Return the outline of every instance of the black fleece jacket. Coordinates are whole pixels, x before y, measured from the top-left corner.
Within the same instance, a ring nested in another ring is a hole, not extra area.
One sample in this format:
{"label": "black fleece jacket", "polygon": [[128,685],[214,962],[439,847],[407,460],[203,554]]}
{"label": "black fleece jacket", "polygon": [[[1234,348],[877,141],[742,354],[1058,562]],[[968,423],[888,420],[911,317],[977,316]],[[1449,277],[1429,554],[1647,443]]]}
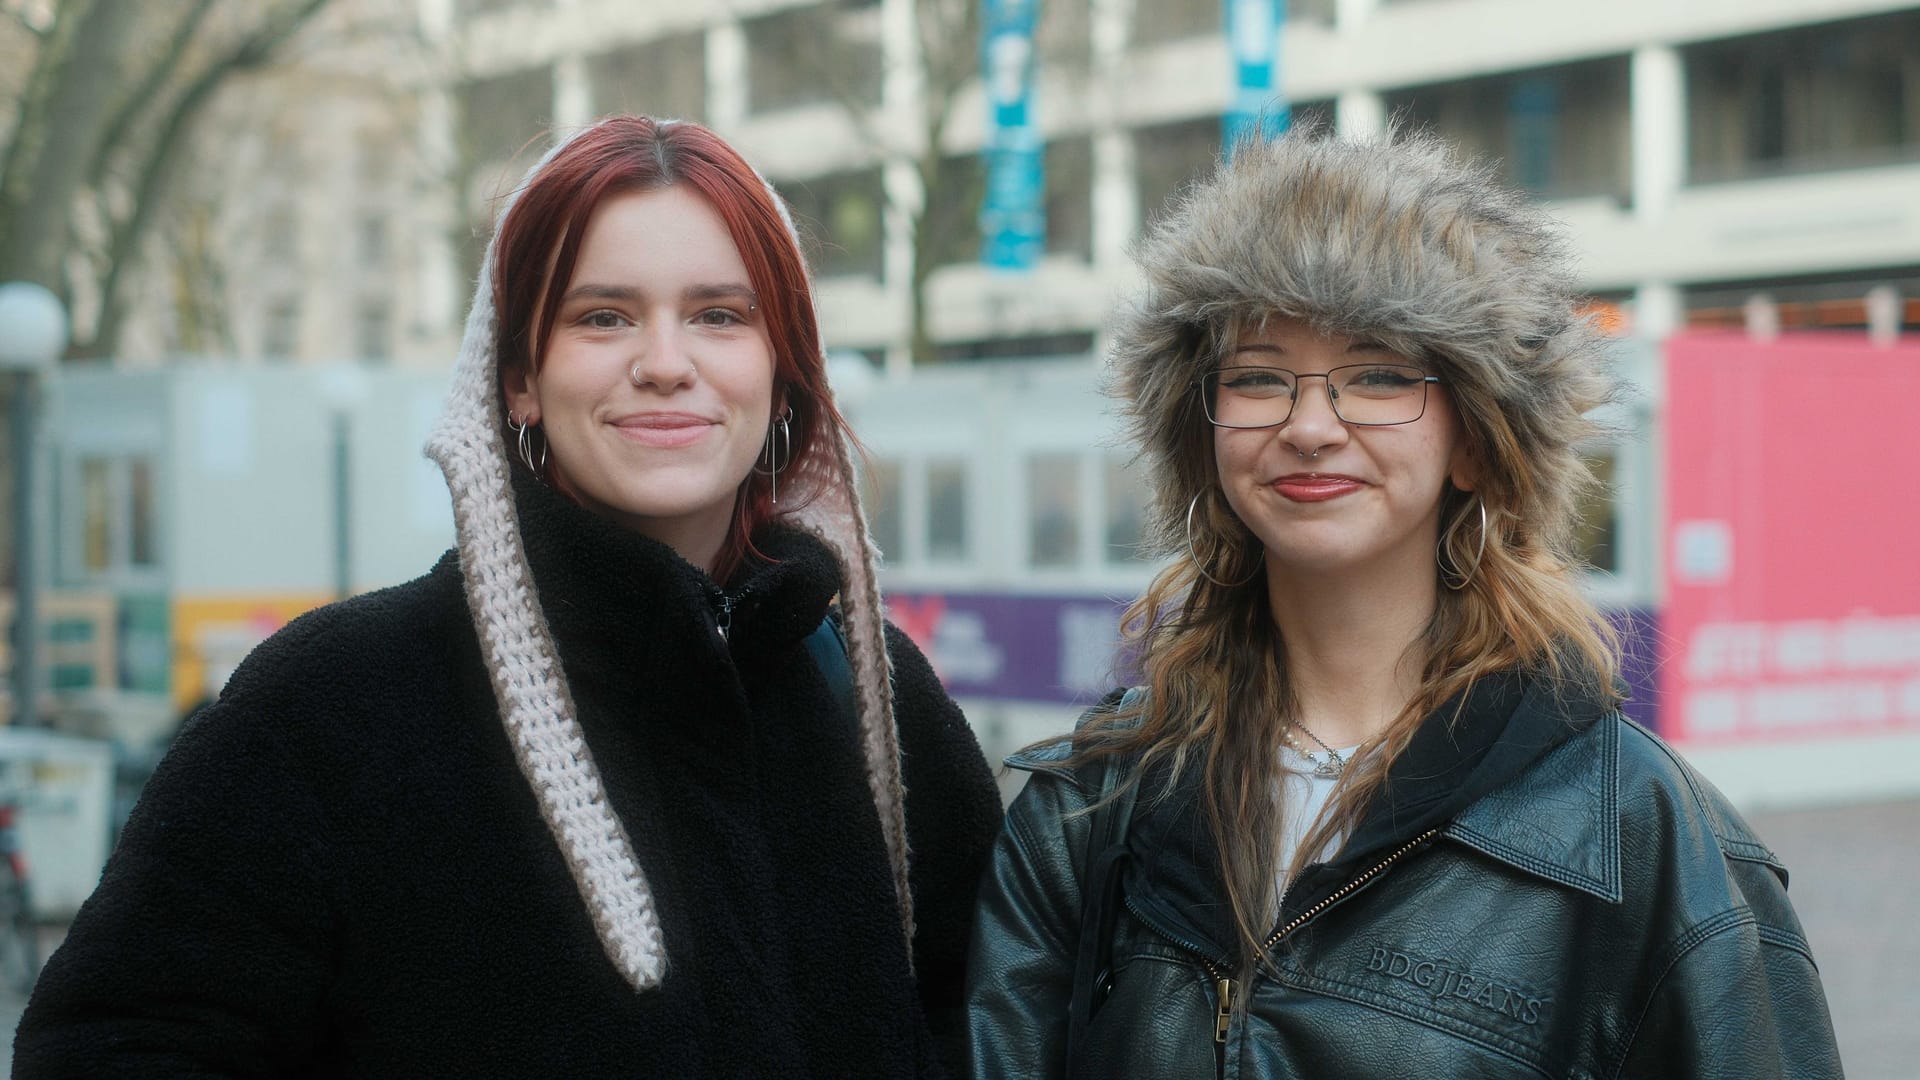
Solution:
{"label": "black fleece jacket", "polygon": [[957,1024],[970,902],[1000,815],[995,789],[974,737],[917,649],[890,628],[918,930],[910,974],[885,848],[853,727],[803,646],[840,584],[834,560],[810,536],[772,530],[756,539],[767,556],[736,579],[729,642],[714,632],[715,585],[674,553],[536,488],[518,494],[527,552],[590,750],[654,890],[670,965],[660,988],[636,993],[608,960],[503,730],[452,555],[419,580],[323,609],[298,620],[255,651],[216,704],[184,731],[152,780],[100,882],[43,975],[15,1039],[15,1076],[907,1077],[943,1074],[930,1029]]}

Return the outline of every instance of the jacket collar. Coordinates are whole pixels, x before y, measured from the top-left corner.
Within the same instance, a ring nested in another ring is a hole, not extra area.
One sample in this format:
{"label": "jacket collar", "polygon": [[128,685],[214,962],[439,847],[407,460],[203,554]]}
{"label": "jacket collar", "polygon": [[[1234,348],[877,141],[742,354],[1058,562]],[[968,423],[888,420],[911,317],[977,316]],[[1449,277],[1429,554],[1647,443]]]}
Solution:
{"label": "jacket collar", "polygon": [[729,627],[725,653],[743,671],[756,668],[761,657],[787,651],[817,627],[840,584],[839,566],[819,539],[795,529],[773,525],[755,534],[757,552],[724,588],[669,547],[578,505],[523,472],[512,478],[519,525],[532,575],[562,659],[570,670],[610,663],[623,668],[633,655],[670,648],[683,654],[711,651],[722,609]]}
{"label": "jacket collar", "polygon": [[[1387,782],[1335,859],[1305,868],[1288,890],[1280,910],[1283,922],[1325,900],[1397,848],[1433,829],[1535,874],[1592,891],[1618,888],[1617,845],[1603,842],[1617,833],[1617,762],[1610,751],[1595,763],[1591,739],[1580,738],[1607,710],[1595,696],[1560,688],[1524,673],[1508,672],[1487,677],[1431,714],[1389,771]],[[1216,848],[1199,802],[1197,770],[1189,769],[1178,788],[1161,799],[1165,778],[1151,774],[1144,778],[1139,814],[1129,832],[1128,906],[1168,936],[1224,959],[1239,952]]]}
{"label": "jacket collar", "polygon": [[1536,765],[1467,807],[1445,829],[1443,835],[1525,873],[1592,894],[1614,904],[1623,898],[1620,846],[1620,749],[1623,720],[1616,715],[1605,717],[1539,759]]}

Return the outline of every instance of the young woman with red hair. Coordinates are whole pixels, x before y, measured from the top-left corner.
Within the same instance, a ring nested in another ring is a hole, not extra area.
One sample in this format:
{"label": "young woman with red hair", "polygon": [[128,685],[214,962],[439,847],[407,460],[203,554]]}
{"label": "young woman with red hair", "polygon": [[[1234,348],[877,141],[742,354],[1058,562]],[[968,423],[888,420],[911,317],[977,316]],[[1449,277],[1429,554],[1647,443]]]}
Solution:
{"label": "young woman with red hair", "polygon": [[598,123],[538,164],[501,218],[470,318],[447,414],[428,446],[453,494],[458,544],[426,577],[309,614],[263,644],[179,739],[148,787],[97,890],[42,976],[15,1043],[17,1075],[941,1076],[942,1036],[958,1037],[961,969],[973,890],[999,819],[999,800],[974,738],[917,650],[883,621],[842,420],[831,401],[804,262],[777,197],[732,148],[698,125],[626,117]]}

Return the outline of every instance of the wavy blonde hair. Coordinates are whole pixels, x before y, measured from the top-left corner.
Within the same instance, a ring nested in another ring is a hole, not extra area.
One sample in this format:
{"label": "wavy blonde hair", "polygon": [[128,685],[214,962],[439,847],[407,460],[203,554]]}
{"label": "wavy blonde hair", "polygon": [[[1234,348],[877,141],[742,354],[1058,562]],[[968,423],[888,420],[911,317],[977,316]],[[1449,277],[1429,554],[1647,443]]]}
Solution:
{"label": "wavy blonde hair", "polygon": [[1246,971],[1265,959],[1263,941],[1278,906],[1274,860],[1282,730],[1297,711],[1285,646],[1272,619],[1261,543],[1227,506],[1215,470],[1212,433],[1194,387],[1244,329],[1276,315],[1301,319],[1324,332],[1366,336],[1442,376],[1480,474],[1476,492],[1447,491],[1435,574],[1453,579],[1418,642],[1421,687],[1400,715],[1356,760],[1298,850],[1315,853],[1351,831],[1423,720],[1486,674],[1521,668],[1570,690],[1617,701],[1618,641],[1610,623],[1578,589],[1572,544],[1578,500],[1595,482],[1578,448],[1601,432],[1587,414],[1614,396],[1602,333],[1581,313],[1568,258],[1549,218],[1431,136],[1393,132],[1369,142],[1303,130],[1268,143],[1242,143],[1231,161],[1191,189],[1136,249],[1145,283],[1115,328],[1112,393],[1122,401],[1154,494],[1148,531],[1157,551],[1180,556],[1127,611],[1122,633],[1143,658],[1147,694],[1130,708],[1090,719],[1074,736],[1072,761],[1128,760],[1130,785],[1158,762],[1168,764],[1166,794],[1187,769],[1200,769],[1202,806],[1216,841]]}

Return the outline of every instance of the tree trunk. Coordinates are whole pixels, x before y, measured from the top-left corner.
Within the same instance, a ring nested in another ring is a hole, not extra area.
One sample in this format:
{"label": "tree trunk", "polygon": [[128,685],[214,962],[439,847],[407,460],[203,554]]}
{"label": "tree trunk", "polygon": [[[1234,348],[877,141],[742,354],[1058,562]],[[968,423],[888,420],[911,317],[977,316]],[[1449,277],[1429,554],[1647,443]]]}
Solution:
{"label": "tree trunk", "polygon": [[82,21],[74,27],[70,50],[55,58],[38,130],[15,130],[14,139],[34,139],[37,144],[18,203],[8,206],[0,241],[0,280],[28,280],[64,294],[60,263],[68,245],[71,202],[86,178],[95,154],[99,130],[112,109],[115,78],[139,12],[136,0],[96,0],[78,16]]}

